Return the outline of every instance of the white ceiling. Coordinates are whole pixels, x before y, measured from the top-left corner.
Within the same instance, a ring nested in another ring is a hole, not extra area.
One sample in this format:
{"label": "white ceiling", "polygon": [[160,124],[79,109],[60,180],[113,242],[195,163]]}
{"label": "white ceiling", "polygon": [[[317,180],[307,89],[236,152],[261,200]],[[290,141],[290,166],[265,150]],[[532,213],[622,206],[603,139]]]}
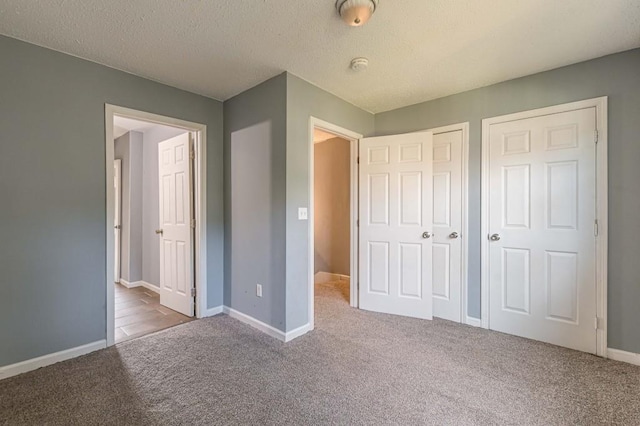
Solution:
{"label": "white ceiling", "polygon": [[[0,33],[74,55],[223,101],[285,70],[372,112],[379,112],[467,90],[640,46],[640,0],[381,0],[378,10],[368,24],[360,28],[348,27],[337,17],[333,0],[52,0],[44,1],[0,0]],[[359,56],[370,58],[369,69],[360,74],[349,70],[350,59]]]}

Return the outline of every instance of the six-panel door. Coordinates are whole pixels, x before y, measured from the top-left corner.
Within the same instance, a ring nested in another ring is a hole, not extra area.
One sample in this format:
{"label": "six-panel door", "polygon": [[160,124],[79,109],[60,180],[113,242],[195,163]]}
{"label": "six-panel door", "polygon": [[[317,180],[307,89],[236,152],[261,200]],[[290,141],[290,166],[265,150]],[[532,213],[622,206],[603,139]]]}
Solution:
{"label": "six-panel door", "polygon": [[191,190],[192,184],[190,150],[190,135],[187,133],[159,143],[159,174],[160,230],[160,265],[161,269],[160,278],[160,300],[161,304],[188,316],[194,316],[194,298],[191,293],[194,286],[193,277],[193,240],[191,223],[192,201]]}
{"label": "six-panel door", "polygon": [[432,191],[432,134],[428,132],[412,134],[369,138],[360,140],[359,200],[360,222],[359,260],[359,302],[362,309],[428,319],[432,317]]}
{"label": "six-panel door", "polygon": [[489,184],[489,236],[489,270],[490,290],[489,325],[491,329],[547,342],[591,353],[596,353],[596,285],[595,281],[596,243],[594,232],[596,206],[595,107],[579,110],[490,125]]}

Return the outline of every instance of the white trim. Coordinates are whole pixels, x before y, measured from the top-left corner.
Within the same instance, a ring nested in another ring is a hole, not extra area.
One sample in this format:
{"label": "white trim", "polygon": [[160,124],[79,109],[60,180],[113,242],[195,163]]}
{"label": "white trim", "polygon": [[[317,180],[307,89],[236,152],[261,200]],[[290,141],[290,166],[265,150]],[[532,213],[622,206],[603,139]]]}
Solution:
{"label": "white trim", "polygon": [[484,119],[482,121],[482,149],[481,232],[481,315],[483,328],[489,328],[489,277],[488,258],[489,242],[487,238],[489,231],[489,205],[488,201],[489,191],[489,149],[488,145],[490,125],[500,123],[588,108],[596,108],[596,126],[599,138],[596,146],[597,166],[597,203],[596,207],[599,226],[599,234],[596,241],[596,314],[599,320],[597,333],[596,355],[607,357],[607,306],[608,220],[607,212],[608,208],[608,166],[607,162],[608,140],[607,118],[608,110],[608,97],[601,97],[586,100]]}
{"label": "white trim", "polygon": [[121,278],[120,279],[119,283],[123,286],[129,289],[139,287],[144,287],[154,292],[159,294],[160,290],[159,287],[142,280],[133,282],[129,282]]}
{"label": "white trim", "polygon": [[616,349],[608,348],[607,351],[607,357],[610,359],[635,365],[640,366],[640,354],[636,353],[629,352]]}
{"label": "white trim", "polygon": [[357,223],[359,215],[358,210],[358,144],[363,135],[311,116],[309,120],[309,202],[308,239],[309,243],[308,250],[308,326],[310,331],[314,329],[314,302],[315,298],[314,291],[314,216],[314,129],[319,129],[333,134],[346,140],[350,141],[351,155],[351,220],[350,227],[351,231],[350,266],[350,305],[358,308],[358,230]]}
{"label": "white trim", "polygon": [[141,286],[154,292],[159,294],[160,293],[160,289],[159,287],[145,281],[139,281],[139,282]]}
{"label": "white trim", "polygon": [[467,325],[475,327],[482,328],[482,324],[481,319],[468,316],[466,316],[465,323]]}
{"label": "white trim", "polygon": [[468,211],[469,201],[469,185],[468,180],[469,174],[468,170],[469,158],[469,122],[465,122],[424,130],[428,132],[432,132],[434,136],[439,134],[457,131],[462,131],[462,171],[461,182],[462,186],[461,190],[462,196],[461,208],[462,212],[461,249],[461,278],[460,301],[461,305],[459,322],[474,325],[469,323],[468,310],[468,281],[469,219]]}
{"label": "white trim", "polygon": [[4,379],[34,370],[73,358],[106,348],[106,339],[76,347],[27,360],[6,366],[0,367],[0,380]]}
{"label": "white trim", "polygon": [[289,342],[311,331],[311,327],[310,324],[306,324],[304,325],[286,333],[285,336],[285,342]]}
{"label": "white trim", "polygon": [[222,305],[217,307],[207,309],[204,313],[203,317],[209,317],[217,315],[223,313],[223,311],[224,307]]}
{"label": "white trim", "polygon": [[141,285],[139,282],[130,282],[122,278],[120,278],[119,283],[120,284],[128,289],[138,287]]}
{"label": "white trim", "polygon": [[196,261],[195,276],[196,298],[196,318],[202,318],[207,310],[207,233],[206,194],[207,172],[206,163],[207,129],[206,125],[108,104],[105,104],[105,135],[106,157],[106,278],[107,285],[106,292],[107,301],[106,322],[107,346],[115,344],[115,309],[114,288],[112,284],[114,280],[114,244],[113,227],[114,201],[113,174],[114,146],[113,121],[114,115],[182,128],[196,133],[195,148],[196,153],[195,174],[195,185],[194,189],[196,225],[195,236],[195,251]]}
{"label": "white trim", "polygon": [[314,283],[316,284],[329,282],[336,281],[350,281],[350,276],[346,275],[332,273],[321,271],[314,274]]}
{"label": "white trim", "polygon": [[236,319],[241,322],[245,324],[249,325],[255,328],[272,337],[284,342],[286,337],[285,332],[277,329],[271,326],[248,315],[231,308],[224,306],[223,308],[223,312],[232,318]]}
{"label": "white trim", "polygon": [[303,335],[312,330],[311,325],[307,323],[304,325],[286,333],[258,320],[251,316],[226,306],[216,308],[212,308],[211,311],[216,311],[213,315],[221,312],[225,314],[270,336],[285,343]]}

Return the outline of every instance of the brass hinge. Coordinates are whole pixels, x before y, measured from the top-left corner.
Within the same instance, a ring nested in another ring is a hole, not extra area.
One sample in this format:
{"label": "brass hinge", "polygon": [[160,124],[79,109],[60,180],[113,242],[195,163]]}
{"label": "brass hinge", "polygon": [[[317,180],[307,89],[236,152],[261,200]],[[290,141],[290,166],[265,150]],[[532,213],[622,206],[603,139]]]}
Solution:
{"label": "brass hinge", "polygon": [[191,219],[190,225],[192,226],[190,227],[195,229],[196,225],[196,219]]}
{"label": "brass hinge", "polygon": [[195,297],[196,295],[196,289],[195,287],[191,289],[191,297]]}
{"label": "brass hinge", "polygon": [[360,164],[360,157],[357,157],[357,164]]}

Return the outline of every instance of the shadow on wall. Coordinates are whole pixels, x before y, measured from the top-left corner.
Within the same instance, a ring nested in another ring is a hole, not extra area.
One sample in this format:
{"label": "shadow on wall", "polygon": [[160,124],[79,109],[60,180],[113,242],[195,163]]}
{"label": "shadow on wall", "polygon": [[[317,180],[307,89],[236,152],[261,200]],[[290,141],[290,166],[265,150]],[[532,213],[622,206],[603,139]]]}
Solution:
{"label": "shadow on wall", "polygon": [[[278,276],[277,266],[284,261],[276,254],[285,251],[279,246],[284,244],[284,237],[278,230],[284,228],[284,224],[278,224],[279,216],[284,217],[284,203],[274,189],[274,176],[278,171],[275,164],[274,143],[271,121],[266,121],[231,133],[231,286],[230,303],[232,308],[269,324],[276,324],[283,320],[284,304],[284,280]],[[262,285],[262,297],[257,296],[257,284]]]}

